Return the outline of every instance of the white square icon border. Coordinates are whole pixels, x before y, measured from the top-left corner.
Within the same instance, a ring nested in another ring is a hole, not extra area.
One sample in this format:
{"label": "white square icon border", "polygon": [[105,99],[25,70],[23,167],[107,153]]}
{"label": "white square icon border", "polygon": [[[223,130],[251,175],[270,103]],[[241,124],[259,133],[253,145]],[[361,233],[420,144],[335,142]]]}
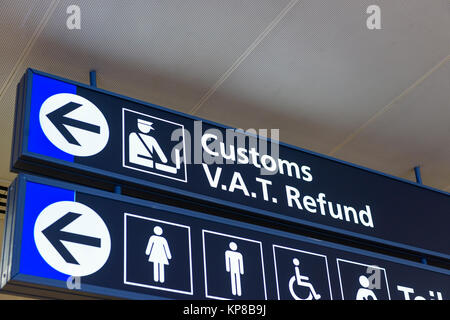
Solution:
{"label": "white square icon border", "polygon": [[370,268],[376,269],[383,270],[385,276],[386,288],[388,296],[388,299],[391,300],[390,289],[389,291],[389,286],[386,269],[375,265],[371,265],[345,259],[339,258],[336,259],[337,265],[337,269],[338,273],[341,296],[342,300],[345,300],[343,289],[341,273],[340,269],[339,264],[340,261],[351,264],[363,266]]}
{"label": "white square icon border", "polygon": [[275,275],[278,301],[279,299],[280,301],[280,293],[278,277],[277,265],[275,248],[278,248],[286,250],[298,252],[311,255],[318,256],[324,258],[327,272],[327,277],[330,296],[330,300],[333,300],[330,275],[327,256],[325,255],[307,251],[299,249],[273,244],[272,246],[274,262]]}
{"label": "white square icon border", "polygon": [[[123,280],[124,284],[153,289],[184,294],[189,295],[193,295],[193,282],[192,259],[191,234],[191,231],[189,226],[184,225],[157,219],[147,217],[125,212],[124,215],[124,269]],[[127,217],[131,217],[141,219],[167,224],[179,227],[186,228],[188,232],[189,258],[189,263],[190,269],[189,271],[190,277],[189,281],[190,285],[190,291],[181,290],[161,287],[153,285],[149,285],[135,282],[127,281],[127,241]]]}
{"label": "white square icon border", "polygon": [[207,233],[222,236],[241,240],[256,243],[259,245],[260,249],[261,262],[262,270],[263,281],[264,293],[265,300],[267,300],[267,289],[266,284],[264,264],[263,251],[262,242],[255,240],[232,235],[218,232],[204,229],[202,229],[202,235],[203,257],[204,278],[205,284],[205,297],[213,299],[222,300],[231,300],[231,299],[223,297],[211,295],[208,294],[207,273],[206,258],[205,237],[205,233]]}
{"label": "white square icon border", "polygon": [[168,123],[179,126],[182,130],[183,138],[183,146],[184,158],[186,154],[186,137],[185,132],[184,125],[171,121],[163,119],[143,113],[132,110],[126,108],[122,108],[122,166],[129,169],[146,173],[182,182],[187,183],[187,167],[186,162],[187,161],[183,160],[184,172],[184,179],[168,176],[163,174],[126,165],[125,160],[126,156],[125,147],[125,112],[129,112],[151,118]]}

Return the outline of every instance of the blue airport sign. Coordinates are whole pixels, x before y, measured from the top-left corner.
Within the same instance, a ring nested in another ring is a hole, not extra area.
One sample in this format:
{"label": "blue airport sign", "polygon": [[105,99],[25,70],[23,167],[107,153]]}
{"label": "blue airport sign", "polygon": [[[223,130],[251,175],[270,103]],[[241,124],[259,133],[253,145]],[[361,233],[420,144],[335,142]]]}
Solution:
{"label": "blue airport sign", "polygon": [[423,186],[309,151],[215,123],[37,71],[29,69],[18,86],[15,128],[11,166],[14,171],[26,171],[61,178],[82,184],[111,186],[118,185],[128,189],[128,195],[135,190],[147,190],[184,199],[188,201],[227,208],[235,213],[251,213],[260,217],[294,222],[310,228],[357,238],[448,259],[450,255],[448,228],[450,224],[450,197],[448,193]]}
{"label": "blue airport sign", "polygon": [[178,208],[45,178],[21,174],[11,186],[7,214],[1,266],[3,291],[49,297],[104,297],[142,299],[163,299],[278,300],[323,300],[340,299],[361,300],[418,299],[445,300],[450,298],[450,271],[293,234],[211,215]]}

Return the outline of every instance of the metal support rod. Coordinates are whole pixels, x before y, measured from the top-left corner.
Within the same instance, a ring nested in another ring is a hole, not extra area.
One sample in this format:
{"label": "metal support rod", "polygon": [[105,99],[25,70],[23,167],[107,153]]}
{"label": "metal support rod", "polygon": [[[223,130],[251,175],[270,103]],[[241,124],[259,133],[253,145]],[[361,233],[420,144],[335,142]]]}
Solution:
{"label": "metal support rod", "polygon": [[119,185],[115,185],[114,189],[114,193],[119,194],[123,193],[122,192],[122,187]]}
{"label": "metal support rod", "polygon": [[[420,166],[416,166],[415,168],[414,166],[415,177],[416,175],[416,181],[418,184],[422,184],[421,172],[420,171]],[[422,264],[428,265],[427,264],[427,259],[424,257],[422,257],[421,260]]]}
{"label": "metal support rod", "polygon": [[414,166],[415,177],[416,175],[416,181],[418,184],[422,184],[421,172],[420,171],[420,166],[416,166],[415,168]]}
{"label": "metal support rod", "polygon": [[97,83],[96,72],[95,70],[91,70],[89,74],[90,84],[90,86],[95,87],[97,87]]}

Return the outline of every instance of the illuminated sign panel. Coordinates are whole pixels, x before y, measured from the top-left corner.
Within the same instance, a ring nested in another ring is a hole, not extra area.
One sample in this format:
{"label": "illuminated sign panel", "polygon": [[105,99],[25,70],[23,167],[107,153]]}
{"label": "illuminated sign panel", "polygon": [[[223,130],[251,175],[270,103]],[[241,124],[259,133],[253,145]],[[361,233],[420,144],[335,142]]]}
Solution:
{"label": "illuminated sign panel", "polygon": [[422,299],[447,300],[450,294],[450,271],[288,233],[214,216],[43,178],[21,174],[12,185],[7,213],[2,262],[2,286],[8,291],[20,290],[25,293],[41,287],[52,288],[49,292],[62,292],[66,294],[148,299],[157,298],[179,299],[312,300],[350,299],[355,300]]}
{"label": "illuminated sign panel", "polygon": [[98,181],[160,192],[227,208],[235,212],[244,211],[320,229],[449,259],[450,242],[448,235],[450,197],[448,193],[421,186],[308,151],[273,141],[184,114],[29,69],[18,88],[15,136],[13,147],[12,168],[17,171],[22,170],[58,177],[63,176],[73,181]]}

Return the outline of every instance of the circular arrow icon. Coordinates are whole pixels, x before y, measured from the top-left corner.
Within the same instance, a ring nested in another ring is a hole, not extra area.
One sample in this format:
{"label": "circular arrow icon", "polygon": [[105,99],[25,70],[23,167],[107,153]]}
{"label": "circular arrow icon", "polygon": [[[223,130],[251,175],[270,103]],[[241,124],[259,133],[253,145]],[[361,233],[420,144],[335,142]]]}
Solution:
{"label": "circular arrow icon", "polygon": [[91,156],[101,151],[107,144],[109,137],[109,128],[106,119],[99,109],[91,102],[83,97],[74,94],[64,93],[60,93],[47,98],[42,105],[40,111],[39,116],[41,128],[48,139],[57,147],[63,151],[73,155],[82,157]]}
{"label": "circular arrow icon", "polygon": [[108,229],[99,215],[86,205],[77,202],[65,201],[59,201],[48,206],[39,214],[34,227],[34,239],[39,252],[45,261],[53,268],[63,273],[73,276],[85,276],[93,273],[99,270],[106,262],[109,256],[111,247],[111,242]]}

